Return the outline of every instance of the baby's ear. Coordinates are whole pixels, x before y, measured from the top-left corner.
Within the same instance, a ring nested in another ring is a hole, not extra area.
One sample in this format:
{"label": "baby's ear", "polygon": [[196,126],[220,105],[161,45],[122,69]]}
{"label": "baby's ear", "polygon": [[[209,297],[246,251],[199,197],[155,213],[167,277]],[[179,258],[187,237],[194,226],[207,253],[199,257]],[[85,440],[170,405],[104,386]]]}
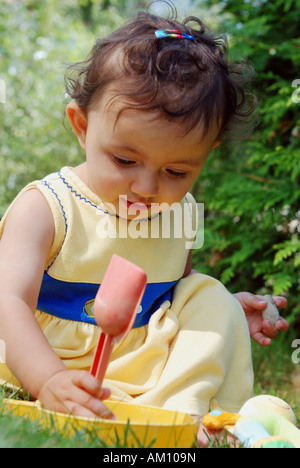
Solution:
{"label": "baby's ear", "polygon": [[86,149],[86,144],[87,122],[87,118],[85,112],[79,107],[77,103],[73,102],[68,104],[66,110],[66,114],[68,118],[73,130],[77,137],[80,144],[83,149]]}

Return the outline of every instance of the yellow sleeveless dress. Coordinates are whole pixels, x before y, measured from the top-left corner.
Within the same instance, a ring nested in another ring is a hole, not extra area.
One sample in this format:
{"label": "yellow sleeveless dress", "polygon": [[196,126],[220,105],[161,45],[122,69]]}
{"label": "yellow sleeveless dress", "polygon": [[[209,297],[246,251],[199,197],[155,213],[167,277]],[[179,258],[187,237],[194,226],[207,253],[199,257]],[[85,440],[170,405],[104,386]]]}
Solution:
{"label": "yellow sleeveless dress", "polygon": [[[186,265],[189,249],[196,225],[196,204],[190,193],[175,206],[169,219],[169,229],[164,230],[163,216],[157,215],[150,219],[124,220],[115,215],[81,180],[70,168],[64,167],[58,172],[28,185],[19,196],[27,190],[37,189],[44,195],[52,212],[55,226],[55,238],[46,266],[35,315],[46,337],[54,350],[68,368],[90,370],[100,331],[93,314],[93,302],[113,253],[123,256],[146,271],[148,279],[146,291],[138,314],[132,330],[122,342],[115,345],[104,383],[112,392],[112,399],[175,410],[201,415],[207,412],[212,399],[217,399],[219,405],[228,411],[237,411],[252,394],[253,378],[249,332],[243,311],[238,303],[218,281],[205,275],[196,274],[181,280]],[[4,363],[0,365],[0,381],[15,385],[19,384]],[[3,231],[9,208],[0,223],[0,238]]]}

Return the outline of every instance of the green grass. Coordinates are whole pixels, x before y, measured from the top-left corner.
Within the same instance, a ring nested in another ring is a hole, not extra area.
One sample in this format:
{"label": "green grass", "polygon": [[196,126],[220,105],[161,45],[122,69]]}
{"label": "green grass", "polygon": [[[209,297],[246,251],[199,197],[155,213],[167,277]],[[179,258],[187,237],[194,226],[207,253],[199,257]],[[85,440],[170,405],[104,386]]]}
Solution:
{"label": "green grass", "polygon": [[[289,334],[282,334],[269,348],[262,348],[253,342],[253,358],[255,374],[255,394],[270,394],[279,397],[288,402],[295,412],[300,427],[300,403],[299,399],[300,389],[300,364],[294,364],[291,359],[292,351],[291,344],[294,338]],[[3,387],[0,396],[0,448],[122,448],[126,447],[126,440],[124,444],[117,443],[112,446],[106,445],[97,435],[96,431],[79,430],[75,432],[71,439],[50,428],[44,428],[36,421],[30,421],[24,418],[17,417],[12,414],[4,414],[1,404],[2,398],[9,396]],[[226,439],[211,438],[209,447],[216,448],[229,448],[229,444]]]}
{"label": "green grass", "polygon": [[98,448],[109,447],[97,437],[95,433],[82,430],[83,431],[75,431],[74,435],[70,438],[65,437],[59,432],[55,431],[52,427],[44,428],[40,425],[38,421],[31,421],[25,418],[18,417],[11,413],[3,414],[3,408],[0,412],[0,448],[88,448]]}
{"label": "green grass", "polygon": [[[44,427],[37,421],[30,421],[29,419],[15,416],[12,412],[4,414],[3,407],[0,402],[0,448],[128,448],[126,440],[130,430],[129,424],[125,430],[124,441],[116,440],[113,445],[109,445],[99,438],[96,429],[85,429],[77,430],[70,421],[66,422],[64,429],[64,433],[72,433],[72,437],[68,437],[61,432],[55,430],[55,426],[50,424],[49,427]],[[137,441],[136,447],[143,447],[143,445]]]}

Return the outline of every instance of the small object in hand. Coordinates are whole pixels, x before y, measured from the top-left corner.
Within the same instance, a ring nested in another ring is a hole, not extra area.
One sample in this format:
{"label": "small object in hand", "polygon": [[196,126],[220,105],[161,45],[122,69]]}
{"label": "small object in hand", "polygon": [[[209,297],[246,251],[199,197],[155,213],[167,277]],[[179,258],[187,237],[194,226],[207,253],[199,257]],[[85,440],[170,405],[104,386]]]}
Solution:
{"label": "small object in hand", "polygon": [[280,319],[280,315],[277,307],[272,296],[268,294],[264,296],[264,298],[267,303],[267,307],[263,310],[262,315],[263,315],[263,319],[269,321],[274,325]]}

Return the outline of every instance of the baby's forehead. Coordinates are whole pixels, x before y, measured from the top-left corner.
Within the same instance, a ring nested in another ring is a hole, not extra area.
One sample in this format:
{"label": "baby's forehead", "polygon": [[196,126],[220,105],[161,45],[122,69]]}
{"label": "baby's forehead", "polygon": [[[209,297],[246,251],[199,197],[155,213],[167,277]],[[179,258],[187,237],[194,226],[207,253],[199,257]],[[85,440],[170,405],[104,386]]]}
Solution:
{"label": "baby's forehead", "polygon": [[103,100],[101,109],[93,111],[91,126],[99,145],[104,145],[109,152],[133,158],[137,157],[141,159],[163,163],[181,163],[197,167],[202,160],[211,150],[217,139],[217,132],[210,132],[205,134],[201,125],[188,132],[177,122],[167,120],[163,114],[156,110],[152,112],[127,107],[121,102],[115,100],[109,104]]}
{"label": "baby's forehead", "polygon": [[164,111],[156,108],[152,110],[140,108],[139,104],[129,99],[126,99],[126,96],[114,87],[110,87],[106,91],[95,108],[95,111],[100,113],[110,127],[113,127],[114,131],[118,133],[131,127],[132,131],[139,131],[141,127],[146,129],[150,127],[159,133],[174,135],[175,134],[183,138],[183,137],[195,135],[200,145],[204,139],[217,139],[220,130],[216,121],[211,127],[210,131],[206,131],[204,123],[200,121],[198,125],[193,128],[188,130],[186,125],[178,118],[177,119],[171,116],[167,116]]}

